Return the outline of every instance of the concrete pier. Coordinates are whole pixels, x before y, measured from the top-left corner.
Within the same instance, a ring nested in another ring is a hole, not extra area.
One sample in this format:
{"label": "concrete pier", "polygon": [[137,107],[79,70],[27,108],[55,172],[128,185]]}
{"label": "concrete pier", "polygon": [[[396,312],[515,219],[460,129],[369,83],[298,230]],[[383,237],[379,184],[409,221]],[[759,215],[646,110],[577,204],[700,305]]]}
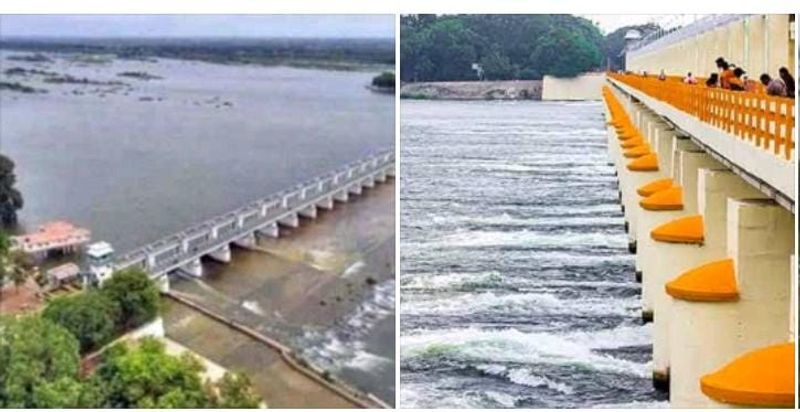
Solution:
{"label": "concrete pier", "polygon": [[[644,321],[653,321],[653,385],[669,391],[671,406],[679,408],[759,406],[764,407],[789,406],[794,404],[794,345],[792,336],[794,313],[794,218],[793,208],[786,208],[785,195],[774,196],[767,180],[776,178],[770,174],[758,179],[704,145],[703,139],[672,125],[690,122],[689,115],[677,121],[655,111],[644,101],[610,81],[603,93],[607,106],[609,162],[617,169],[621,202],[632,252],[636,254],[636,277],[642,280],[642,312]],[[775,187],[787,186],[781,179]],[[760,169],[747,164],[749,170]]]}

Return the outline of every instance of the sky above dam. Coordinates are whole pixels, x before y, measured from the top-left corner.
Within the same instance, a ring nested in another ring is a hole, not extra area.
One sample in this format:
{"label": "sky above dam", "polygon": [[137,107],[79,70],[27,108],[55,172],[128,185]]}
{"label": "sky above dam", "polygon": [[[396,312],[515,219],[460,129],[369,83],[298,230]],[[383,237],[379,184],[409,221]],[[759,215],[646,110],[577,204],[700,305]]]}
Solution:
{"label": "sky above dam", "polygon": [[0,16],[0,36],[90,37],[94,38],[111,37],[281,37],[304,38],[394,38],[394,15],[381,15],[4,15]]}

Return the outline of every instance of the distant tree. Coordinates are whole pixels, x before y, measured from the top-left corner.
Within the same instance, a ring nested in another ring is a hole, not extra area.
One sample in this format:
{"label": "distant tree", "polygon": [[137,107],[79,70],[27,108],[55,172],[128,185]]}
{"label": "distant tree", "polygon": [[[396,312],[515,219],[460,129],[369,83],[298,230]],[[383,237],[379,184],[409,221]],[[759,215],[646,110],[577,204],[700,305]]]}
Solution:
{"label": "distant tree", "polygon": [[26,316],[17,318],[0,317],[0,395],[0,408],[25,408],[48,407],[58,402],[58,406],[71,407],[78,407],[75,394],[79,367],[79,342],[66,329],[38,316]]}
{"label": "distant tree", "polygon": [[490,52],[483,57],[480,61],[480,64],[484,72],[484,78],[487,80],[507,80],[516,78],[516,71],[509,58],[500,50],[499,46],[494,46]]}
{"label": "distant tree", "polygon": [[475,73],[472,69],[472,63],[477,63],[477,56],[474,43],[477,39],[474,33],[467,28],[461,20],[454,18],[442,18],[425,26],[421,31],[410,36],[408,40],[414,47],[401,48],[401,54],[405,53],[401,60],[407,57],[414,66],[408,74],[404,75],[401,70],[401,75],[404,80],[416,79],[437,81],[448,80],[477,80]]}
{"label": "distant tree", "polygon": [[117,332],[116,323],[119,318],[120,306],[106,295],[98,291],[93,290],[70,296],[56,298],[48,304],[43,313],[43,317],[50,320],[71,332],[79,340],[81,353],[86,353],[99,348],[110,341]]}
{"label": "distant tree", "polygon": [[234,409],[253,408],[258,408],[262,400],[253,390],[251,382],[247,375],[240,373],[226,373],[223,377],[217,384],[217,393],[214,399],[214,406],[218,408]]}
{"label": "distant tree", "polygon": [[536,61],[544,73],[559,77],[574,77],[581,73],[598,68],[601,57],[599,49],[581,34],[558,27],[553,29],[541,39],[531,56],[531,60]]}
{"label": "distant tree", "polygon": [[[8,255],[11,247],[11,241],[7,234],[4,231],[0,230],[0,263]],[[1,299],[6,280],[7,280],[9,271],[5,265],[0,264],[0,299]]]}
{"label": "distant tree", "polygon": [[101,293],[119,306],[119,315],[116,324],[119,329],[126,330],[139,326],[153,319],[157,316],[159,308],[159,292],[156,286],[147,273],[139,269],[126,269],[115,273],[101,285]]}
{"label": "distant tree", "polygon": [[0,260],[3,260],[7,275],[17,288],[25,284],[28,279],[32,278],[36,274],[37,270],[33,261],[30,256],[26,255],[24,252],[15,250],[8,252],[6,256]]}
{"label": "distant tree", "polygon": [[384,88],[388,88],[395,89],[395,77],[394,73],[390,72],[384,72],[377,76],[372,79],[372,85],[376,87]]}
{"label": "distant tree", "polygon": [[15,188],[16,181],[16,177],[14,173],[15,163],[9,158],[0,153],[0,222],[7,225],[15,223],[17,220],[16,212],[24,206],[22,194]]}
{"label": "distant tree", "polygon": [[4,232],[0,230],[0,297],[2,297],[3,287],[9,279],[17,289],[38,272],[31,258],[20,251],[12,251],[10,237]]}
{"label": "distant tree", "polygon": [[[410,15],[401,17],[401,48],[400,77],[404,81],[476,80],[475,72],[471,70],[471,63],[480,62],[487,79],[540,79],[545,75],[563,75],[568,72],[597,70],[602,67],[602,52],[605,40],[597,26],[587,19],[570,15],[524,15],[501,14],[493,15]],[[541,56],[559,56],[576,67],[570,68],[560,65],[553,65]],[[555,41],[547,38],[552,35],[558,35],[571,41]],[[565,48],[577,44],[578,49]],[[555,68],[559,73],[550,72]]]}

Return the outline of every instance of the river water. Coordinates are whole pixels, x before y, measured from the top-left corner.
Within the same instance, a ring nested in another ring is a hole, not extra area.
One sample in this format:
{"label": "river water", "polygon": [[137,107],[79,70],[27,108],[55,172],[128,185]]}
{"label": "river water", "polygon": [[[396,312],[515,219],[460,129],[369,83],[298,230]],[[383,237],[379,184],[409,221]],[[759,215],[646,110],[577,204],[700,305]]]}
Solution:
{"label": "river water", "polygon": [[[65,219],[92,230],[93,241],[107,240],[120,254],[370,154],[394,145],[394,98],[365,89],[374,73],[213,64],[178,60],[88,62],[70,55],[50,55],[52,62],[38,63],[8,59],[23,52],[1,51],[0,79],[49,91],[38,95],[7,91],[0,92],[0,150],[15,161],[18,186],[25,199],[19,230],[29,230],[49,220]],[[265,332],[276,333],[286,343],[299,346],[303,354],[355,386],[393,402],[394,389],[394,188],[390,184],[357,202],[341,206],[294,233],[296,239],[263,244],[272,254],[234,250],[234,260],[229,266],[204,261],[205,279],[173,280],[173,288]],[[175,305],[167,305],[164,315],[167,336],[227,367],[247,369],[250,373],[275,372],[270,377],[254,376],[255,383],[286,390],[267,401],[276,406],[326,406],[329,395],[307,392],[315,389],[291,376],[284,378],[269,350]],[[9,75],[4,72],[14,67],[88,79],[92,84],[46,83],[44,74]],[[144,72],[160,77],[150,81],[118,75],[123,72]],[[378,282],[369,288],[364,280],[369,274]],[[320,299],[328,299],[326,310],[320,310]],[[357,222],[345,230],[340,222]],[[222,348],[220,342],[239,342]]]}
{"label": "river water", "polygon": [[[15,67],[53,72],[97,82],[122,81],[126,86],[61,84],[43,83],[44,76],[11,76],[0,74],[0,79],[49,90],[47,94],[0,93],[0,150],[17,163],[18,186],[27,202],[20,214],[21,224],[30,228],[49,220],[67,219],[92,230],[94,240],[109,240],[118,252],[125,252],[242,205],[394,144],[394,99],[365,89],[374,73],[332,71],[217,64],[163,59],[155,62],[116,60],[106,63],[87,63],[64,56],[49,63],[34,63],[7,59],[22,52],[3,51],[0,55],[0,73]],[[163,79],[145,80],[118,76],[121,72],[147,72]]]}
{"label": "river water", "polygon": [[628,253],[613,168],[608,165],[601,103],[588,102],[438,102],[404,101],[401,110],[401,375],[400,406],[424,408],[451,407],[517,407],[540,408],[585,407],[664,407],[664,396],[653,391],[650,379],[651,330],[640,321],[640,287],[634,280],[634,256]]}

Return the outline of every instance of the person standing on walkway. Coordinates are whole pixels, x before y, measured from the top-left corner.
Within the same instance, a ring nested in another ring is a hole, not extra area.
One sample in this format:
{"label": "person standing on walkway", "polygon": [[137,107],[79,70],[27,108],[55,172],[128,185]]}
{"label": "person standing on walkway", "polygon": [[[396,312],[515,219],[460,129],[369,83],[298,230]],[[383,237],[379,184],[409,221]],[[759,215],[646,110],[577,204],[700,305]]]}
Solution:
{"label": "person standing on walkway", "polygon": [[786,89],[786,96],[790,98],[795,98],[795,80],[786,67],[781,67],[779,70],[779,74],[785,85]]}

